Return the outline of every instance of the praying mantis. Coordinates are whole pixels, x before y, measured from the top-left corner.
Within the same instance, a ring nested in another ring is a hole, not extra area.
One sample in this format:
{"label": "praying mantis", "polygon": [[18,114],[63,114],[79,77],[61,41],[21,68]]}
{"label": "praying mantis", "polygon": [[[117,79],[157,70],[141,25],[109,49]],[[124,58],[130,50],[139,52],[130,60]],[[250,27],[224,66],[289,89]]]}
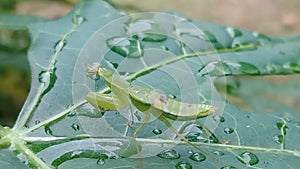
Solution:
{"label": "praying mantis", "polygon": [[163,93],[136,85],[132,85],[127,81],[114,72],[108,69],[101,66],[100,63],[96,62],[88,66],[87,75],[89,78],[95,75],[99,76],[104,79],[107,85],[111,90],[114,94],[114,95],[91,92],[86,96],[86,100],[96,108],[103,111],[110,110],[115,110],[119,108],[126,108],[129,104],[133,104],[137,109],[146,114],[146,116],[140,126],[136,130],[133,135],[134,139],[138,133],[150,119],[150,114],[154,115],[157,118],[163,122],[179,136],[181,136],[176,129],[172,125],[168,119],[182,121],[192,120],[200,118],[205,117],[213,113],[216,109],[216,107],[211,105],[205,104],[194,104],[183,102],[177,101],[169,98]]}

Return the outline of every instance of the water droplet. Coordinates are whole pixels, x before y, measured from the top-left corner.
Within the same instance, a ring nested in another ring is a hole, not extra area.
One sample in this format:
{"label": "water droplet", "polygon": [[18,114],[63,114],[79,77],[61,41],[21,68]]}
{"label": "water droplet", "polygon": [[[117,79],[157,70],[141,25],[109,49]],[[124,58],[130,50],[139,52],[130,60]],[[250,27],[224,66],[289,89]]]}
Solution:
{"label": "water droplet", "polygon": [[36,125],[40,123],[40,120],[36,120],[35,123]]}
{"label": "water droplet", "polygon": [[59,40],[59,42],[58,40],[54,46],[54,53],[56,53],[62,51],[62,49],[66,46],[67,42],[66,40]]}
{"label": "water droplet", "polygon": [[130,57],[137,58],[142,56],[143,54],[143,48],[139,41],[139,40],[133,38],[123,37],[112,37],[106,41],[107,45],[111,48],[111,50],[125,57]]}
{"label": "water droplet", "polygon": [[266,68],[266,70],[271,74],[275,74],[276,72],[276,70],[275,65],[269,64],[271,65],[267,65]]}
{"label": "water droplet", "polygon": [[72,127],[74,131],[79,131],[80,130],[80,126],[77,124],[74,123],[70,126]]}
{"label": "water droplet", "polygon": [[161,48],[167,51],[169,51],[169,48],[165,46],[161,46]]}
{"label": "water droplet", "polygon": [[41,71],[39,74],[39,75],[38,79],[40,83],[44,83],[45,85],[50,83],[50,79],[52,72],[48,71]]}
{"label": "water droplet", "polygon": [[213,152],[212,153],[218,156],[223,156],[225,154],[222,152],[217,150]]}
{"label": "water droplet", "polygon": [[250,166],[257,164],[259,161],[258,157],[254,154],[250,152],[244,152],[240,154],[239,153],[239,157],[238,160],[243,163],[248,165],[252,165]]}
{"label": "water droplet", "polygon": [[192,169],[192,165],[189,163],[185,161],[180,161],[182,162],[179,162],[175,165],[176,169]]}
{"label": "water droplet", "polygon": [[73,24],[79,25],[83,23],[85,20],[86,22],[86,18],[82,17],[83,16],[76,14],[78,15],[73,16],[72,21]]}
{"label": "water droplet", "polygon": [[205,160],[206,158],[206,156],[201,153],[197,152],[195,152],[193,153],[188,157],[194,161],[200,162]]}
{"label": "water droplet", "polygon": [[166,33],[165,31],[161,25],[151,20],[141,19],[140,20],[136,20],[128,25],[127,28],[128,34],[131,35],[137,35],[139,39],[143,40],[144,41],[158,42],[163,41],[167,39]]}
{"label": "water droplet", "polygon": [[162,134],[162,130],[157,128],[151,131],[156,135],[158,135]]}
{"label": "water droplet", "polygon": [[205,40],[206,38],[208,42],[209,41],[213,43],[216,43],[217,41],[216,37],[210,32],[208,31],[203,31],[203,32],[205,36]]}
{"label": "water droplet", "polygon": [[44,130],[47,135],[52,135],[52,129],[51,131],[50,126],[44,126]]}
{"label": "water droplet", "polygon": [[173,94],[168,94],[168,98],[173,99],[175,99],[177,97]]}
{"label": "water droplet", "polygon": [[221,169],[236,169],[236,167],[232,166],[225,166],[221,167]]}
{"label": "water droplet", "polygon": [[253,36],[257,38],[260,43],[261,45],[262,43],[262,45],[270,42],[271,40],[271,38],[261,33],[255,32],[253,32]]}
{"label": "water droplet", "polygon": [[97,160],[97,164],[104,165],[105,163],[105,159],[101,158]]}
{"label": "water droplet", "polygon": [[241,72],[242,72],[249,75],[256,75],[260,74],[260,73],[259,69],[255,66],[249,63],[244,62],[240,62],[238,63],[242,66],[240,68]]}
{"label": "water droplet", "polygon": [[93,75],[89,77],[94,80],[99,80],[101,78],[100,75],[96,74]]}
{"label": "water droplet", "polygon": [[72,117],[76,115],[77,114],[76,111],[72,110],[74,111],[70,111],[67,116],[70,117]]}
{"label": "water droplet", "polygon": [[275,135],[273,138],[276,143],[281,144],[283,143],[284,136],[282,135]]}
{"label": "water droplet", "polygon": [[230,134],[234,132],[234,129],[227,127],[223,129],[225,130],[224,131],[226,134]]}
{"label": "water droplet", "polygon": [[22,153],[21,153],[17,155],[17,158],[23,163],[27,165],[29,164],[29,161],[26,156]]}
{"label": "water droplet", "polygon": [[190,150],[187,150],[188,155],[189,154],[193,154],[194,153],[193,150],[189,149]]}
{"label": "water droplet", "polygon": [[180,158],[180,154],[178,153],[179,152],[173,149],[169,150],[165,150],[161,152],[158,154],[157,155],[158,157],[166,159],[178,159]]}
{"label": "water droplet", "polygon": [[276,123],[277,127],[279,130],[283,130],[283,134],[285,135],[286,134],[286,130],[289,128],[285,125],[287,124],[281,123]]}
{"label": "water droplet", "polygon": [[241,31],[235,28],[231,27],[227,27],[226,30],[228,34],[229,34],[231,38],[234,38],[239,37],[243,35]]}
{"label": "water droplet", "polygon": [[223,123],[224,121],[225,123],[225,118],[223,116],[219,115],[214,115],[213,118],[215,121]]}
{"label": "water droplet", "polygon": [[298,63],[293,62],[291,63],[290,64],[290,68],[293,72],[298,73],[300,73],[300,67]]}

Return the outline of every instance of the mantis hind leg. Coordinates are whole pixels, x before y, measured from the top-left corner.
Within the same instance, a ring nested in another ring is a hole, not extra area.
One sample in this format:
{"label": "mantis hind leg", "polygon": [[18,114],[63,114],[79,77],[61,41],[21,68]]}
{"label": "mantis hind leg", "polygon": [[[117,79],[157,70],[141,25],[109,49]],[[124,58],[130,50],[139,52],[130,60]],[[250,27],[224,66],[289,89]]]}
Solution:
{"label": "mantis hind leg", "polygon": [[135,131],[133,135],[133,136],[135,139],[137,135],[140,131],[146,124],[149,120],[150,118],[150,113],[145,113],[146,117],[143,119],[142,123]]}
{"label": "mantis hind leg", "polygon": [[212,159],[216,162],[218,163],[222,163],[222,162],[215,158],[209,155],[202,150],[194,144],[193,144],[182,135],[175,129],[166,117],[160,116],[162,117],[159,117],[160,120],[165,123],[165,125],[175,133],[180,139],[189,145],[193,147],[203,154],[210,157]]}

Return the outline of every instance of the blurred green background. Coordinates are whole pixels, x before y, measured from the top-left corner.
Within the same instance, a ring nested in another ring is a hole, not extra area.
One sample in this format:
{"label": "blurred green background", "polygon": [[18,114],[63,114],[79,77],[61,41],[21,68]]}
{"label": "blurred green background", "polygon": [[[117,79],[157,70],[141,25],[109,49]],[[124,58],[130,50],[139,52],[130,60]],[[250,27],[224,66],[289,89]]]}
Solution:
{"label": "blurred green background", "polygon": [[[232,0],[156,0],[146,1],[136,0],[111,0],[107,2],[122,11],[131,13],[136,12],[142,12],[146,11],[155,12],[170,10],[180,12],[189,17],[194,19],[226,25],[230,25],[235,26],[253,31],[257,31],[274,36],[280,36],[300,34],[300,0],[244,0],[242,1]],[[28,94],[30,87],[30,68],[26,56],[26,52],[30,44],[30,39],[27,31],[0,30],[0,124],[5,125],[12,126]],[[78,0],[0,0],[0,13],[13,14],[30,14],[49,19],[54,19],[67,14]],[[240,100],[235,100],[239,104]]]}

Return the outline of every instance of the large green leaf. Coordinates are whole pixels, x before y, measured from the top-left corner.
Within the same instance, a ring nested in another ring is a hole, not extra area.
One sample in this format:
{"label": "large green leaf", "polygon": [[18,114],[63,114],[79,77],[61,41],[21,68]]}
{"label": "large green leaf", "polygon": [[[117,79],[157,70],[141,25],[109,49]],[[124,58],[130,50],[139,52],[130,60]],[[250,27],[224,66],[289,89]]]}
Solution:
{"label": "large green leaf", "polygon": [[[31,91],[15,125],[11,132],[2,134],[2,147],[10,141],[17,151],[25,154],[31,165],[64,168],[153,168],[226,168],[248,168],[298,168],[300,155],[298,142],[300,138],[299,117],[296,109],[290,111],[270,113],[258,113],[243,111],[230,104],[219,94],[214,85],[214,81],[218,77],[220,86],[227,86],[226,76],[247,75],[291,74],[299,72],[300,37],[274,38],[240,29],[195,21],[186,18],[175,13],[145,13],[128,16],[118,12],[101,0],[92,0],[79,3],[69,15],[55,21],[34,24],[29,27],[32,37],[32,42],[28,57],[31,65],[32,77]],[[131,128],[127,122],[131,120],[130,109],[100,113],[85,100],[86,93],[93,91],[108,93],[109,89],[102,79],[92,80],[86,76],[86,66],[94,62],[101,62],[103,66],[115,70],[127,80],[142,86],[162,91],[170,98],[187,102],[212,104],[218,107],[217,113],[206,118],[190,121],[171,121],[173,127],[193,144],[188,144],[182,141],[163,123],[154,117],[144,126],[135,139],[131,137],[145,116],[142,112],[133,111],[134,122]],[[284,161],[289,161],[289,166],[284,165]]]}

